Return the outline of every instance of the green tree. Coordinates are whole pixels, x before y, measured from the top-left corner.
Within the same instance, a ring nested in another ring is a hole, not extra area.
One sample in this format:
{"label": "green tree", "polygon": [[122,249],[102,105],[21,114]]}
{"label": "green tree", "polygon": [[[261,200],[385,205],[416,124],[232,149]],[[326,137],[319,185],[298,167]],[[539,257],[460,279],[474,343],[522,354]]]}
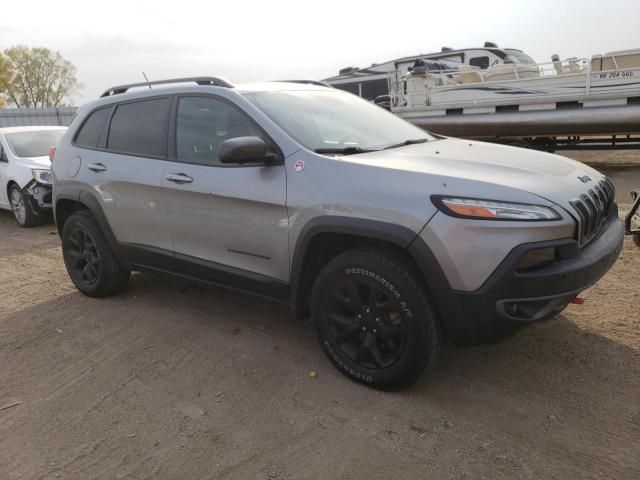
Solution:
{"label": "green tree", "polygon": [[53,52],[46,48],[19,46],[15,46],[5,50],[0,56],[0,93],[6,102],[17,107],[55,107],[64,105],[81,87],[76,77],[76,68],[72,63],[62,57],[59,52]]}

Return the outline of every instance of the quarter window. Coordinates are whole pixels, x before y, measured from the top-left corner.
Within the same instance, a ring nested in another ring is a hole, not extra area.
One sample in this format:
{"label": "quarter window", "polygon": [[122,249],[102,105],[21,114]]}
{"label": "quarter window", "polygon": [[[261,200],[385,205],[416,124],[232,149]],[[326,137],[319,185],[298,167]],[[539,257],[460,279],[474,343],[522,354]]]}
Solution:
{"label": "quarter window", "polygon": [[160,157],[166,155],[166,128],[170,106],[170,98],[160,98],[123,104],[118,105],[111,121],[107,146],[109,150],[126,153]]}
{"label": "quarter window", "polygon": [[97,110],[92,113],[84,123],[76,137],[75,143],[80,146],[92,148],[97,148],[102,131],[111,111],[111,107],[110,107]]}
{"label": "quarter window", "polygon": [[176,147],[177,159],[184,162],[208,165],[220,165],[218,150],[221,143],[228,139],[245,136],[256,136],[263,137],[260,131],[246,115],[226,102],[212,98],[202,97],[181,97],[178,102],[176,130]]}

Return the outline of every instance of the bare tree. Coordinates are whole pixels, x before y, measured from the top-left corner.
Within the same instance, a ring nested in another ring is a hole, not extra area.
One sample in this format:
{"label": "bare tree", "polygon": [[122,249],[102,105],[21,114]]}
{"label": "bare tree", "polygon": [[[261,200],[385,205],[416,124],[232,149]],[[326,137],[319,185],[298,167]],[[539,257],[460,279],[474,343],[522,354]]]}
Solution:
{"label": "bare tree", "polygon": [[6,106],[6,101],[3,96],[3,87],[2,80],[5,70],[5,63],[3,55],[0,52],[0,108],[2,108]]}
{"label": "bare tree", "polygon": [[8,103],[20,107],[55,107],[64,105],[81,87],[76,77],[76,68],[72,63],[62,57],[59,52],[53,52],[46,48],[32,48],[25,46],[16,46],[5,50],[4,54],[0,54],[0,93]]}

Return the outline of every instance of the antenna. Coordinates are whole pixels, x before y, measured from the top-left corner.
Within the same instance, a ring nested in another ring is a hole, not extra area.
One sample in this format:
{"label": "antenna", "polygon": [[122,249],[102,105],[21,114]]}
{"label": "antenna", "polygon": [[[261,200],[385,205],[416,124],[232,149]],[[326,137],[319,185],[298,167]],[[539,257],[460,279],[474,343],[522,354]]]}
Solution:
{"label": "antenna", "polygon": [[144,78],[148,85],[149,89],[152,89],[151,83],[149,81],[144,71],[142,73]]}

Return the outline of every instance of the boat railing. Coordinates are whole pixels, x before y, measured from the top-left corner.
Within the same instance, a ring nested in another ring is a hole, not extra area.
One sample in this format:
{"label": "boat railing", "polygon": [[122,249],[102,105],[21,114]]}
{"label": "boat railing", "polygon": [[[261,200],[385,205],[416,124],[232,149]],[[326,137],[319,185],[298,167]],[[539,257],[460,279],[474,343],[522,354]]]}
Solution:
{"label": "boat railing", "polygon": [[463,64],[454,69],[433,71],[414,71],[404,74],[399,71],[392,72],[389,78],[389,89],[392,99],[392,105],[397,106],[407,105],[406,98],[408,91],[416,88],[407,85],[408,80],[422,80],[420,89],[426,89],[427,97],[430,90],[464,88],[472,84],[507,83],[517,85],[522,82],[538,79],[584,76],[585,95],[590,95],[593,74],[598,74],[597,79],[615,78],[619,76],[623,77],[631,70],[640,69],[640,51],[631,53],[639,57],[632,60],[625,51],[625,55],[596,55],[590,59],[586,58],[570,58],[535,64],[511,63],[505,63],[497,64],[485,69]]}
{"label": "boat railing", "polygon": [[459,84],[482,83],[502,82],[506,80],[526,80],[534,78],[567,75],[582,75],[591,72],[591,62],[585,58],[569,58],[564,60],[534,64],[510,63],[503,63],[484,69],[464,64],[455,69],[432,72],[425,72],[424,77],[433,81],[433,86],[447,86]]}

